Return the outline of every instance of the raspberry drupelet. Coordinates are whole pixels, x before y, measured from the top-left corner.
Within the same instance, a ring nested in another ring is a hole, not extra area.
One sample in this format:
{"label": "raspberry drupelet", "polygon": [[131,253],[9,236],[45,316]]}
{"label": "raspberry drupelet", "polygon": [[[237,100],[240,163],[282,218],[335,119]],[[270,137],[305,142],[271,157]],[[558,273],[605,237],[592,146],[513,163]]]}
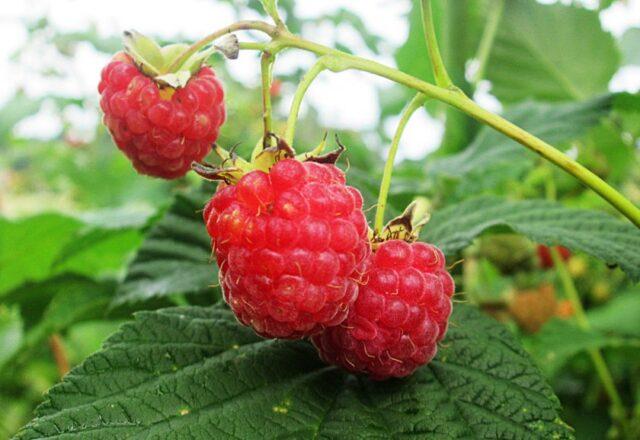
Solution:
{"label": "raspberry drupelet", "polygon": [[340,366],[351,372],[368,374],[372,379],[381,380],[393,377],[403,377],[411,374],[420,366],[429,362],[437,353],[437,344],[445,336],[452,305],[450,301],[455,289],[453,278],[445,269],[445,258],[441,251],[434,246],[420,242],[408,243],[402,240],[391,240],[382,242],[366,262],[358,297],[347,318],[341,325],[329,328],[311,339],[325,362]]}
{"label": "raspberry drupelet", "polygon": [[101,96],[100,105],[104,115],[103,119],[117,146],[132,162],[137,171],[143,174],[169,179],[177,178],[186,174],[193,161],[200,161],[210,152],[211,146],[218,137],[220,127],[225,120],[224,94],[222,86],[211,67],[201,67],[188,81],[184,87],[176,88],[160,84],[140,70],[129,55],[119,52],[102,71],[98,90]]}
{"label": "raspberry drupelet", "polygon": [[328,327],[340,324],[346,317],[350,307],[358,296],[356,267],[369,256],[368,227],[362,209],[362,198],[358,190],[346,185],[344,173],[333,165],[285,159],[278,162],[267,172],[257,170],[244,174],[235,185],[221,184],[205,210],[204,217],[220,271],[220,280],[225,299],[241,322],[263,336],[293,339],[312,335]]}

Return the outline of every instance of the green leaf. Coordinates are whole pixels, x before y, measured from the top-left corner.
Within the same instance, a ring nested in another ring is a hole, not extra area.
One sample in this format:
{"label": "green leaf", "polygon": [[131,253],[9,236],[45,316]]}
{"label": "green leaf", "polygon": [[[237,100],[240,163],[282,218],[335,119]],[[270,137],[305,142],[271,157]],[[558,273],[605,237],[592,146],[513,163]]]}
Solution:
{"label": "green leaf", "polygon": [[620,42],[623,60],[623,64],[628,65],[640,65],[640,28],[629,28],[623,35]]}
{"label": "green leaf", "polygon": [[40,281],[60,273],[69,272],[98,278],[104,274],[120,270],[127,256],[140,244],[140,233],[134,229],[127,227],[121,229],[116,226],[107,229],[85,225],[81,220],[64,215],[51,213],[13,221],[0,218],[0,287],[0,296],[27,281]]}
{"label": "green leaf", "polygon": [[594,329],[587,330],[577,327],[573,322],[557,319],[553,319],[544,325],[540,331],[534,335],[525,338],[525,343],[529,346],[531,353],[548,376],[554,376],[566,362],[579,353],[589,350],[611,347],[619,347],[623,346],[640,347],[640,339],[632,339],[606,335]]}
{"label": "green leaf", "polygon": [[615,296],[611,300],[604,304],[587,312],[587,316],[591,326],[599,331],[613,334],[640,337],[640,321],[638,318],[640,315],[640,285],[636,287]]}
{"label": "green leaf", "polygon": [[112,230],[90,228],[86,231],[82,231],[61,250],[53,263],[52,269],[56,273],[69,272],[89,276],[93,276],[121,269],[126,258],[140,245],[142,238],[139,231],[130,229]]}
{"label": "green leaf", "polygon": [[14,222],[0,218],[0,275],[0,295],[26,281],[36,281],[46,278],[50,273],[50,268],[58,254],[82,226],[80,221],[58,214],[44,214]]}
{"label": "green leaf", "polygon": [[408,379],[377,382],[355,377],[321,363],[308,343],[300,341],[264,340],[238,324],[230,311],[220,308],[175,308],[137,314],[134,322],[126,325],[106,342],[104,350],[90,357],[49,392],[44,403],[36,410],[36,418],[17,435],[17,439],[58,438],[73,434],[95,438],[167,437],[264,439],[279,438],[360,438],[383,439],[404,437],[419,438],[572,438],[571,430],[558,418],[559,402],[527,354],[503,327],[474,308],[462,305],[454,311],[448,337],[435,360]]}
{"label": "green leaf", "polygon": [[164,215],[150,230],[134,259],[127,269],[127,274],[117,293],[112,305],[115,308],[126,305],[134,306],[144,302],[176,294],[200,293],[217,282],[217,266],[211,262],[211,250],[210,239],[206,231],[202,217],[202,211],[206,202],[212,193],[209,185],[204,189],[177,195],[168,211]]}
{"label": "green leaf", "polygon": [[487,66],[487,79],[491,81],[493,94],[506,104],[533,98],[548,101],[581,100],[606,91],[609,81],[617,70],[620,56],[614,38],[602,29],[597,12],[574,6],[567,6],[559,4],[543,5],[533,0],[512,0],[506,2],[504,12]]}
{"label": "green leaf", "polygon": [[[526,102],[513,107],[504,114],[505,118],[549,143],[554,144],[574,139],[582,135],[608,114],[612,106],[612,95],[608,95],[580,103],[552,104]],[[460,153],[433,161],[427,167],[427,174],[432,176],[441,175],[458,178],[474,174],[482,175],[492,168],[499,168],[507,165],[512,169],[516,163],[526,163],[533,167],[533,153],[528,153],[527,149],[515,141],[489,127],[484,127],[470,146]]]}
{"label": "green leaf", "polygon": [[0,351],[0,368],[10,359],[19,348],[22,342],[23,336],[23,325],[19,309],[18,307],[8,307],[0,303],[0,347],[3,347]]}
{"label": "green leaf", "polygon": [[618,265],[634,281],[640,280],[640,230],[625,220],[620,220],[604,212],[569,208],[559,203],[541,200],[519,201],[511,201],[496,197],[487,196],[473,198],[434,213],[430,222],[423,230],[423,235],[426,241],[436,244],[448,255],[455,253],[470,244],[475,237],[490,229],[509,229],[526,236],[536,242],[548,245],[563,245],[575,251],[583,251],[612,265]]}
{"label": "green leaf", "polygon": [[[51,299],[41,315],[37,317],[35,324],[27,330],[18,351],[19,360],[23,360],[30,351],[40,346],[51,334],[64,331],[75,323],[103,317],[115,289],[113,283],[104,282],[98,283],[88,278],[69,275],[65,275],[42,282],[25,286],[9,295],[8,300],[20,304],[25,311],[33,312],[29,309],[32,301],[37,301],[42,297]],[[30,316],[30,321],[34,322],[34,317]]]}

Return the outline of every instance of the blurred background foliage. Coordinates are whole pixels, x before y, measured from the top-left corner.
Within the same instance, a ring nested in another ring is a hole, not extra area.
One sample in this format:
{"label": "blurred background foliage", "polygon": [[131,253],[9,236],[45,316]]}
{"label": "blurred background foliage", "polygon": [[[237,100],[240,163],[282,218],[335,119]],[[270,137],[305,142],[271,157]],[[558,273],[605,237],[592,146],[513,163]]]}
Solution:
{"label": "blurred background foliage", "polygon": [[[190,221],[197,227],[197,214],[211,190],[194,176],[170,182],[138,176],[99,122],[96,94],[30,94],[17,89],[0,110],[0,438],[7,438],[32,417],[32,409],[66,369],[96,350],[132,311],[170,304],[206,304],[214,301],[213,289],[202,290],[203,283],[215,280],[215,268],[207,262],[208,239],[196,232],[187,251],[195,264],[186,264],[170,248],[177,232],[187,234]],[[514,122],[565,151],[620,190],[636,204],[640,203],[640,95],[609,90],[613,77],[640,63],[640,28],[631,28],[617,38],[602,28],[599,11],[626,5],[617,1],[566,2],[543,5],[531,0],[507,1],[485,64],[478,52],[489,19],[498,2],[491,0],[436,1],[435,15],[445,61],[456,84]],[[602,348],[625,405],[632,409],[636,433],[640,434],[640,288],[619,269],[573,249],[566,257],[566,264],[586,308],[591,328],[583,331],[573,324],[574,311],[543,248],[506,227],[489,227],[466,248],[451,255],[461,300],[476,303],[515,332],[545,373],[563,402],[565,420],[576,429],[577,438],[601,438],[612,431],[607,398],[585,350]],[[416,194],[430,198],[434,212],[474,196],[495,195],[509,200],[532,199],[560,200],[564,205],[612,212],[610,207],[572,178],[546,164],[510,140],[437,103],[427,103],[425,120],[439,129],[422,128],[411,140],[418,151],[426,151],[420,143],[436,145],[426,157],[406,154],[394,173],[389,210],[399,213]],[[289,29],[308,35],[328,32],[339,49],[370,54],[422,79],[433,81],[423,39],[418,8],[408,3],[403,18],[407,32],[405,42],[395,47],[373,30],[348,5],[309,17],[291,0],[279,1]],[[399,114],[412,92],[376,80],[378,121],[371,128],[354,130],[324,125],[321,107],[308,104],[299,124],[296,148],[304,150],[316,145],[325,133],[336,133],[349,149],[342,164],[352,184],[362,189],[368,208],[374,205],[385,152]],[[210,60],[225,83],[229,112],[219,143],[246,155],[261,134],[260,89],[237,76],[218,56]],[[24,63],[22,54],[37,43],[60,60],[73,59],[88,44],[100,59],[106,59],[121,47],[119,35],[104,35],[90,22],[83,31],[61,31],[44,16],[26,21],[28,37],[11,62]],[[272,92],[276,110],[276,131],[282,131],[288,104],[304,69],[296,65],[277,76]],[[61,121],[62,129],[48,137],[20,129],[25,120],[36,126],[44,113]],[[253,17],[262,12],[258,1],[216,1],[228,4],[237,17]],[[38,73],[44,81],[65,78],[66,72],[54,63]],[[242,53],[242,58],[251,60],[250,68],[259,71],[256,54]],[[322,100],[340,102],[340,93],[327,93]],[[90,121],[78,127],[78,113]],[[54,359],[62,346],[66,360]]]}

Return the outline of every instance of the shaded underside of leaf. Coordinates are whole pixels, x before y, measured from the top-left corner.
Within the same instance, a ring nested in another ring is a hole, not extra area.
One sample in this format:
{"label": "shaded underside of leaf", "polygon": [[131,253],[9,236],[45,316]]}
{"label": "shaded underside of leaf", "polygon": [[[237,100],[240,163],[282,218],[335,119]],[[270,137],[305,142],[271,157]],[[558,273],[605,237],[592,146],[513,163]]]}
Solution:
{"label": "shaded underside of leaf", "polygon": [[[556,144],[579,137],[605,117],[611,109],[614,95],[605,95],[581,103],[549,104],[528,101],[513,107],[506,111],[503,117],[549,143]],[[441,175],[456,178],[461,178],[469,174],[483,174],[490,168],[502,165],[512,168],[519,162],[529,163],[533,166],[533,153],[528,153],[527,149],[513,140],[489,127],[484,127],[473,142],[463,152],[433,161],[427,165],[429,175]]]}
{"label": "shaded underside of leaf", "polygon": [[640,280],[640,230],[631,224],[603,212],[564,207],[561,203],[540,200],[512,201],[497,197],[487,196],[473,198],[458,204],[452,205],[434,214],[430,222],[424,229],[423,235],[426,241],[436,244],[447,254],[453,254],[470,244],[474,238],[491,228],[505,227],[526,236],[535,242],[550,245],[562,245],[570,249],[583,251],[611,265],[618,265],[634,281]]}
{"label": "shaded underside of leaf", "polygon": [[248,329],[237,324],[230,311],[222,308],[175,308],[137,314],[135,321],[127,324],[105,344],[104,350],[90,357],[50,391],[45,402],[37,411],[37,418],[18,434],[18,439],[61,438],[71,434],[96,438],[232,438],[251,439],[280,438],[379,438],[571,438],[571,431],[558,417],[559,403],[537,368],[511,335],[501,326],[470,306],[458,306],[454,313],[449,334],[436,360],[407,379],[376,382],[346,374],[339,370],[322,364],[309,343],[259,339]]}
{"label": "shaded underside of leaf", "polygon": [[217,279],[217,269],[215,264],[211,263],[211,245],[202,218],[202,211],[211,192],[209,187],[178,195],[169,209],[159,221],[155,224],[147,235],[136,256],[127,269],[127,274],[114,299],[112,306],[134,305],[174,294],[186,294],[200,292],[215,283]]}

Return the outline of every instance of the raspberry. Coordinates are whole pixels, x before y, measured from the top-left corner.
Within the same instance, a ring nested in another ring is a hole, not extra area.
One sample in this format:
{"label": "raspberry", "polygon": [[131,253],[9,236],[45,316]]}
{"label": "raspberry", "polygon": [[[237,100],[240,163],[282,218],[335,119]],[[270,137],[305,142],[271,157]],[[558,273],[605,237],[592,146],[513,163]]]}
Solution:
{"label": "raspberry", "polygon": [[235,185],[221,184],[205,209],[204,218],[220,270],[220,279],[225,299],[242,323],[251,327],[261,336],[293,339],[312,335],[327,327],[340,324],[346,317],[350,306],[356,300],[357,290],[355,268],[369,255],[368,228],[362,209],[362,197],[356,189],[345,185],[345,176],[336,166],[285,159],[278,162],[267,172],[257,170],[246,173]]}
{"label": "raspberry", "polygon": [[455,289],[453,279],[446,270],[444,255],[434,246],[419,242],[411,243],[400,240],[390,240],[382,243],[366,262],[358,297],[347,318],[341,325],[330,328],[311,338],[324,362],[340,366],[351,372],[368,374],[372,379],[381,380],[392,377],[403,377],[411,374],[420,366],[429,362],[436,354],[437,344],[445,335],[451,310],[451,298]]}
{"label": "raspberry", "polygon": [[[547,269],[554,267],[554,263],[551,255],[550,248],[547,246],[541,244],[537,246],[537,252],[540,265],[542,268]],[[567,261],[571,256],[571,251],[565,247],[561,246],[555,246],[555,248],[558,252],[563,261]]]}
{"label": "raspberry", "polygon": [[201,160],[207,155],[218,136],[220,127],[225,119],[224,93],[220,82],[210,67],[203,67],[181,88],[161,86],[138,69],[129,55],[118,53],[102,71],[98,90],[101,95],[100,105],[104,113],[104,121],[119,149],[123,151],[132,162],[137,171],[143,174],[169,179],[181,177],[189,170],[192,162]]}

